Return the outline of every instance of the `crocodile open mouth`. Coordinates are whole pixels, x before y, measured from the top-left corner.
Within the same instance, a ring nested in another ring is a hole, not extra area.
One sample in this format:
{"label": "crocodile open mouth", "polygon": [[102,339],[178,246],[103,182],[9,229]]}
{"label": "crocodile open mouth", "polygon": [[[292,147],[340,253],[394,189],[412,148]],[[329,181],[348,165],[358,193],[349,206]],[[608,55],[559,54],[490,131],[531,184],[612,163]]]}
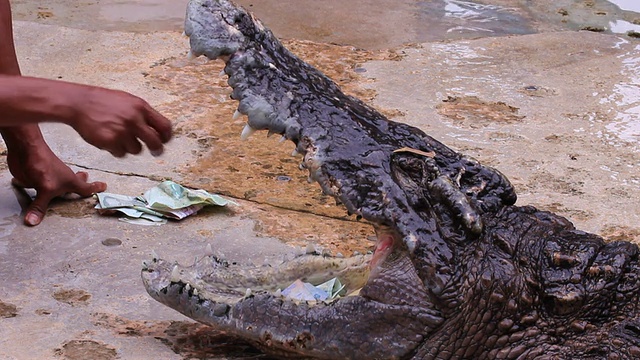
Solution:
{"label": "crocodile open mouth", "polygon": [[297,280],[314,284],[321,284],[333,278],[339,279],[345,287],[341,293],[348,295],[356,295],[365,284],[370,273],[369,266],[371,255],[359,255],[347,258],[326,256],[316,253],[301,254],[290,260],[286,260],[279,264],[266,264],[258,266],[227,261],[206,250],[202,257],[196,259],[193,265],[185,266],[156,258],[144,263],[143,270],[143,279],[148,289],[154,289],[153,297],[159,300],[166,295],[171,299],[176,292],[183,300],[201,304],[205,302],[211,303],[218,313],[221,307],[226,308],[224,315],[230,310],[229,306],[252,296],[267,296],[284,300],[300,300],[282,295],[282,291]]}
{"label": "crocodile open mouth", "polygon": [[[358,349],[365,340],[379,343],[388,352],[403,354],[417,346],[421,339],[420,333],[423,329],[436,327],[442,321],[437,311],[422,306],[428,304],[427,291],[411,263],[408,252],[390,233],[378,231],[378,243],[373,254],[352,256],[345,258],[326,256],[317,253],[303,254],[283,263],[258,266],[230,263],[216,256],[209,246],[192,266],[184,266],[155,257],[143,264],[142,278],[147,291],[153,298],[191,318],[211,326],[232,336],[240,337],[272,354],[292,356],[311,356],[321,358],[354,358],[354,349]],[[325,300],[302,300],[284,295],[282,290],[298,279],[316,285],[332,278],[338,278],[344,286],[343,296]],[[389,333],[407,332],[398,343],[389,344],[382,341]],[[331,335],[341,332],[346,325],[352,338],[336,339]],[[395,329],[395,322],[405,323],[406,328]],[[365,352],[374,356],[377,346]]]}
{"label": "crocodile open mouth", "polygon": [[[232,305],[253,296],[264,296],[281,301],[291,301],[295,303],[305,300],[306,305],[326,305],[345,296],[358,296],[362,293],[367,295],[369,299],[376,299],[376,291],[369,292],[366,285],[390,269],[395,269],[399,262],[408,261],[408,253],[402,247],[401,242],[390,231],[378,230],[376,247],[373,254],[335,257],[321,254],[314,249],[307,249],[304,254],[295,255],[293,259],[285,260],[279,263],[267,262],[260,266],[253,264],[230,262],[215,254],[209,244],[200,258],[196,257],[194,264],[187,266],[161,259],[154,253],[153,258],[143,264],[142,277],[146,288],[154,298],[170,306],[169,302],[176,302],[172,305],[188,302],[213,309],[216,316],[228,315]],[[329,299],[304,299],[294,296],[289,296],[281,291],[296,281],[317,285],[336,278],[343,286],[338,295]]]}

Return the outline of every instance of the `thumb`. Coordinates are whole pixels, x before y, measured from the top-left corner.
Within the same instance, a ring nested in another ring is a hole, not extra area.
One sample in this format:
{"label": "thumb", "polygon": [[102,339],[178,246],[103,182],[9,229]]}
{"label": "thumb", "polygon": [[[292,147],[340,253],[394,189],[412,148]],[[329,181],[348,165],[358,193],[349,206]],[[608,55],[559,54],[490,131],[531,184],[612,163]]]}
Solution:
{"label": "thumb", "polygon": [[32,202],[27,209],[26,214],[24,218],[24,222],[26,225],[33,226],[40,224],[44,217],[50,201],[51,201],[52,197],[48,194],[38,193],[36,197]]}

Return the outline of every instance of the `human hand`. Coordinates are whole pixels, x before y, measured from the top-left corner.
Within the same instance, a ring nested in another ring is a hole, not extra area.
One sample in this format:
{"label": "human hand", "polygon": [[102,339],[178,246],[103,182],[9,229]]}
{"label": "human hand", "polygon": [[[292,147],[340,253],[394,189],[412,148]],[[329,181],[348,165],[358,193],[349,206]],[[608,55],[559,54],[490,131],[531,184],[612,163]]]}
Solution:
{"label": "human hand", "polygon": [[105,182],[88,182],[88,174],[84,172],[75,173],[54,154],[46,144],[42,142],[36,146],[22,149],[24,151],[8,151],[7,160],[10,171],[14,177],[11,181],[13,185],[22,188],[32,188],[36,190],[36,197],[27,208],[24,220],[24,224],[33,226],[37,225],[43,220],[51,200],[67,193],[74,193],[86,198],[95,193],[105,191],[107,186]]}
{"label": "human hand", "polygon": [[129,153],[134,154],[140,153],[142,149],[141,141],[146,144],[152,155],[157,156],[163,153],[163,144],[170,140],[172,131],[170,121],[154,109],[144,100],[126,92],[97,87],[66,83],[61,90],[69,91],[66,95],[71,114],[68,118],[68,122],[81,136],[87,142],[101,149],[107,150],[116,157],[122,157]]}

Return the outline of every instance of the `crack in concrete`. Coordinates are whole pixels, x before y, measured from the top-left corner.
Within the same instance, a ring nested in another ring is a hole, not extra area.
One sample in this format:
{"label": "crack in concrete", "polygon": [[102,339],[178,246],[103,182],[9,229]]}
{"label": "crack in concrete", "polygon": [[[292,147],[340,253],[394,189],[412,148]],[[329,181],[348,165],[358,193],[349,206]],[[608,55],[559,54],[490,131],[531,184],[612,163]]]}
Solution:
{"label": "crack in concrete", "polygon": [[131,172],[124,172],[111,170],[101,169],[79,164],[70,162],[66,162],[66,164],[72,166],[80,168],[87,170],[96,171],[117,175],[144,178],[154,181],[158,181],[173,180],[173,178],[165,176],[153,175],[154,174],[149,175],[145,175]]}
{"label": "crack in concrete", "polygon": [[[328,219],[337,220],[350,223],[357,223],[362,221],[367,222],[359,218],[355,220],[348,218],[318,213],[310,210],[298,209],[274,204],[267,202],[262,202],[230,195],[224,195],[224,197],[237,201],[243,201],[258,205],[271,207],[277,209],[312,215]],[[121,176],[128,176],[142,178],[154,181],[166,181],[168,180],[175,181],[173,178],[165,176],[153,175],[146,175],[130,172],[125,172],[101,169],[79,164],[70,162],[66,162],[66,164],[72,166],[92,171],[96,171]]]}

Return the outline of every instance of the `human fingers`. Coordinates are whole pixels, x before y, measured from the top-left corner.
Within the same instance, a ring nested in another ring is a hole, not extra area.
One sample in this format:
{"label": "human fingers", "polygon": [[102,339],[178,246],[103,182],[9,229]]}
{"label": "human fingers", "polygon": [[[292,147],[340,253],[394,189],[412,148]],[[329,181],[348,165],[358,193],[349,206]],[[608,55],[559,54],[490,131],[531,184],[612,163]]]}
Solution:
{"label": "human fingers", "polygon": [[55,196],[52,192],[48,191],[42,191],[38,192],[35,198],[28,207],[24,218],[24,222],[26,225],[33,226],[40,224],[44,217],[47,209],[50,202]]}
{"label": "human fingers", "polygon": [[105,191],[107,187],[106,183],[100,181],[92,182],[88,182],[88,173],[80,171],[75,174],[76,176],[72,182],[67,190],[67,192],[75,193],[83,197],[87,197],[93,194]]}
{"label": "human fingers", "polygon": [[128,136],[128,139],[125,139],[124,142],[123,146],[124,146],[126,152],[134,155],[139,154],[142,150],[142,146],[138,140],[135,136]]}
{"label": "human fingers", "polygon": [[111,155],[117,158],[123,158],[127,153],[127,152],[122,145],[115,145],[105,149],[111,153]]}
{"label": "human fingers", "polygon": [[[44,218],[50,202],[54,198],[66,192],[75,193],[83,197],[91,196],[92,194],[105,191],[107,187],[106,183],[98,181],[89,183],[88,181],[88,174],[85,172],[77,172],[74,179],[67,188],[57,191],[59,192],[47,190],[42,190],[38,191],[36,196],[27,209],[24,219],[25,225],[35,226],[41,223]],[[17,186],[22,186],[21,182],[12,180],[12,183]]]}
{"label": "human fingers", "polygon": [[150,151],[153,156],[160,156],[163,152],[163,144],[159,134],[152,128],[146,125],[142,125],[136,129],[136,135],[140,140],[144,142]]}
{"label": "human fingers", "polygon": [[149,105],[147,105],[146,123],[157,132],[160,137],[160,140],[164,143],[168,142],[172,136],[172,132],[171,121],[169,120]]}
{"label": "human fingers", "polygon": [[87,142],[100,149],[108,151],[113,156],[119,158],[125,157],[127,153],[131,152],[134,153],[142,151],[137,149],[136,142],[140,146],[131,130],[125,131],[114,132],[104,131],[105,132],[95,131],[87,136],[82,133],[80,134]]}
{"label": "human fingers", "polygon": [[87,172],[83,171],[78,171],[77,173],[76,171],[76,176],[81,180],[85,182],[89,179],[88,178],[89,174]]}

